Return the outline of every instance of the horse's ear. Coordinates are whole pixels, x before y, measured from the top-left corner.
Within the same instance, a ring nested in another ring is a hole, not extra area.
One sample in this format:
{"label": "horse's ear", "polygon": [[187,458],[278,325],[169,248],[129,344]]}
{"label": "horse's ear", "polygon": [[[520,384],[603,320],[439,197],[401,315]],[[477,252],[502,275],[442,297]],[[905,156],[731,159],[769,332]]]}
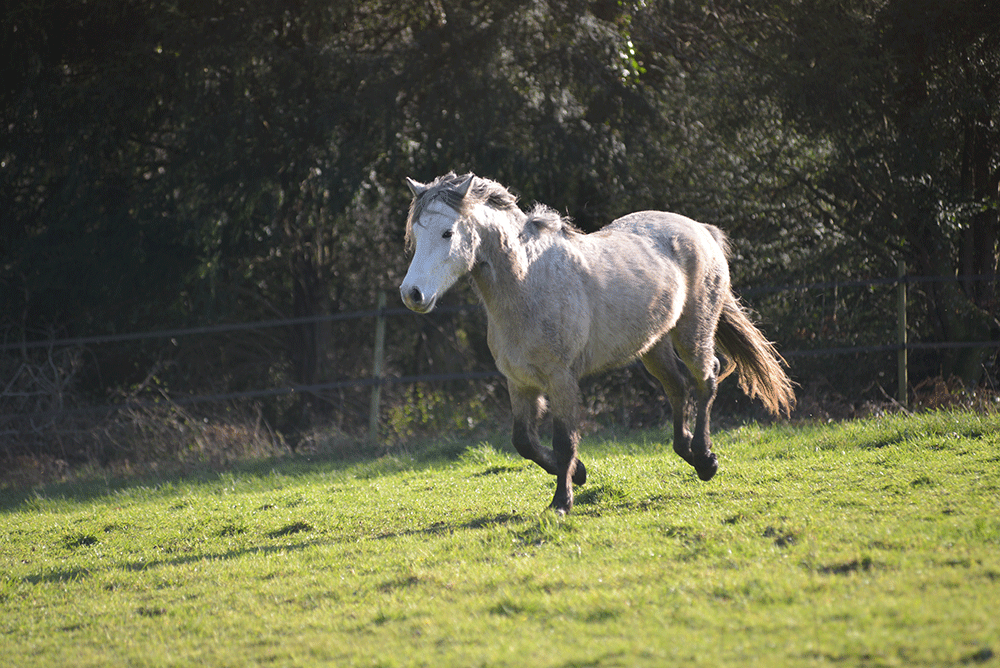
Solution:
{"label": "horse's ear", "polygon": [[463,181],[459,183],[455,186],[455,190],[463,199],[468,193],[472,184],[474,174],[470,173],[465,176]]}
{"label": "horse's ear", "polygon": [[414,197],[416,197],[422,194],[428,190],[428,186],[420,183],[416,181],[409,177],[406,177],[406,183]]}

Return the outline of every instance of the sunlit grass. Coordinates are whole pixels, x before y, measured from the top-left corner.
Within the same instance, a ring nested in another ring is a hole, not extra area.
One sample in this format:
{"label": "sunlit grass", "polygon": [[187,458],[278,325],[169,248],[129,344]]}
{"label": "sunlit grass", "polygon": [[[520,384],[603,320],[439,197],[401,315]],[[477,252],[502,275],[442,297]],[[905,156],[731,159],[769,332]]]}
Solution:
{"label": "sunlit grass", "polygon": [[747,426],[716,435],[722,468],[712,483],[701,483],[656,432],[588,438],[582,446],[591,480],[578,490],[573,515],[564,519],[543,511],[552,494],[552,478],[498,446],[471,444],[456,458],[399,455],[363,463],[283,462],[192,480],[85,483],[0,496],[0,634],[16,665],[452,665],[456,666],[817,665],[1000,665],[1000,418],[964,413],[935,413],[822,426]]}

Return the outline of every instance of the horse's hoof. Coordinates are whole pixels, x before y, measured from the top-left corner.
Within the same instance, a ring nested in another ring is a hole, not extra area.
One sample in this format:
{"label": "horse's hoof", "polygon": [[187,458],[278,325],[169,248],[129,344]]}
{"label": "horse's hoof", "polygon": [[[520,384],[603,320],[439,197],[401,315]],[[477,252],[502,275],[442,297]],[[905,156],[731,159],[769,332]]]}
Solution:
{"label": "horse's hoof", "polygon": [[549,507],[549,509],[559,516],[564,516],[569,514],[573,505],[573,499],[571,494],[568,498],[558,499],[560,498],[554,498]]}
{"label": "horse's hoof", "polygon": [[698,458],[694,464],[697,474],[702,481],[708,481],[712,479],[718,470],[718,461],[715,454],[710,454],[704,458]]}
{"label": "horse's hoof", "polygon": [[575,485],[584,485],[587,479],[587,472],[583,462],[577,459],[575,463],[575,468],[572,480]]}

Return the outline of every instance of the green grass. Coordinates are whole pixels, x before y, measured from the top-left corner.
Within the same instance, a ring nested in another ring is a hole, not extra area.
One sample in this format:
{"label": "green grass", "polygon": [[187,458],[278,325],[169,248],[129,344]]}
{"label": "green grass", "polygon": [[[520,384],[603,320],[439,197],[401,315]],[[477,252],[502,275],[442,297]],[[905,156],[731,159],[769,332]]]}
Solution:
{"label": "green grass", "polygon": [[18,666],[196,665],[475,666],[1000,666],[1000,417],[964,413],[931,413],[822,426],[743,427],[715,436],[722,467],[714,481],[701,483],[657,432],[585,439],[582,451],[591,479],[577,491],[574,513],[563,519],[542,510],[551,499],[553,480],[536,467],[485,443],[451,458],[392,456],[366,463],[284,461],[191,480],[95,482],[0,493],[0,633],[5,661]]}

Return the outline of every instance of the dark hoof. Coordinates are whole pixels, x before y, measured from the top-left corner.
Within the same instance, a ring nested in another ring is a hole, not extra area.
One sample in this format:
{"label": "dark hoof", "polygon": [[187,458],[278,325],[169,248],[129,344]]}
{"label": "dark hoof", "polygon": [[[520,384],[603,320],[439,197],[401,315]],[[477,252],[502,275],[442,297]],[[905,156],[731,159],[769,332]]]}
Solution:
{"label": "dark hoof", "polygon": [[715,454],[711,453],[706,457],[697,459],[693,464],[701,481],[708,481],[712,479],[718,470],[718,462]]}
{"label": "dark hoof", "polygon": [[558,506],[553,503],[549,505],[549,510],[556,514],[558,516],[563,517],[569,514],[572,506]]}
{"label": "dark hoof", "polygon": [[575,463],[575,469],[572,480],[575,485],[584,485],[587,479],[587,472],[583,462],[577,459]]}
{"label": "dark hoof", "polygon": [[549,504],[549,509],[557,515],[569,515],[569,511],[573,509],[573,488],[558,490],[552,498],[552,503]]}

